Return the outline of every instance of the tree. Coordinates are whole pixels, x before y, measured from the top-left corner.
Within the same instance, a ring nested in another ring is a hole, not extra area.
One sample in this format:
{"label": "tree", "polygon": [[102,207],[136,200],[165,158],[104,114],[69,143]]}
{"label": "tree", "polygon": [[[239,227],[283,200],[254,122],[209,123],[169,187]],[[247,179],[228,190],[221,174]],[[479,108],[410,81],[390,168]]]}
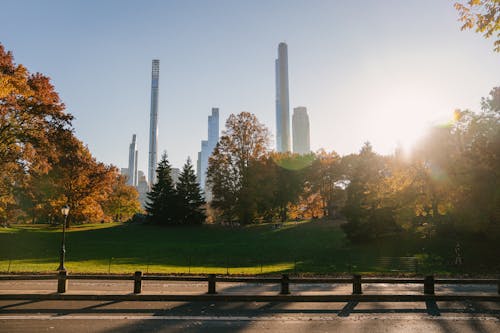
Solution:
{"label": "tree", "polygon": [[15,218],[33,221],[51,221],[54,216],[60,216],[60,208],[67,204],[71,207],[67,222],[68,228],[71,222],[99,221],[108,220],[112,210],[106,211],[119,194],[121,198],[126,194],[133,201],[133,190],[120,188],[120,180],[117,184],[118,171],[115,167],[98,162],[83,143],[76,138],[71,128],[72,115],[65,113],[65,107],[50,82],[49,78],[39,73],[31,74],[21,65],[14,64],[12,54],[5,51],[0,43],[0,223]]}
{"label": "tree", "polygon": [[126,181],[126,177],[122,175],[118,175],[115,180],[112,186],[112,191],[106,200],[103,204],[105,214],[118,222],[126,221],[133,217],[133,215],[141,211],[138,191],[132,186],[127,185]]}
{"label": "tree", "polygon": [[362,148],[359,154],[354,154],[343,157],[342,162],[344,165],[349,182],[346,188],[347,194],[346,203],[342,211],[347,218],[349,222],[341,226],[351,240],[363,240],[377,238],[399,230],[394,217],[394,213],[395,207],[391,204],[387,204],[383,201],[386,194],[381,185],[390,175],[390,171],[387,167],[387,158],[379,155],[374,152],[371,145],[367,141]]}
{"label": "tree", "polygon": [[257,160],[254,160],[250,165],[248,173],[249,178],[248,182],[252,188],[252,192],[255,193],[255,216],[265,221],[272,221],[278,213],[277,210],[276,189],[278,185],[278,168],[274,160],[270,157],[273,153],[261,157]]}
{"label": "tree", "polygon": [[466,1],[458,2],[454,4],[460,16],[459,19],[463,24],[460,30],[473,29],[478,33],[482,33],[485,38],[489,38],[494,35],[496,39],[494,42],[494,49],[496,52],[500,52],[500,0],[468,0]]}
{"label": "tree", "polygon": [[500,214],[498,208],[500,204],[500,87],[496,87],[491,90],[489,97],[482,99],[482,109],[480,113],[475,113],[467,110],[458,112],[459,116],[453,132],[456,141],[460,152],[459,158],[452,158],[453,167],[461,167],[453,174],[457,187],[457,203],[455,212],[462,224],[461,229],[465,227],[469,230],[482,233],[485,237],[494,237],[500,235]]}
{"label": "tree", "polygon": [[273,192],[274,196],[274,205],[278,208],[280,219],[283,222],[287,220],[288,216],[288,206],[297,202],[300,196],[304,191],[306,170],[311,164],[314,158],[312,154],[301,155],[288,152],[284,153],[272,153],[269,158],[274,162],[273,165],[276,170],[274,176],[276,180],[275,187]]}
{"label": "tree", "polygon": [[14,64],[12,54],[6,51],[0,43],[0,184],[0,220],[7,218],[8,210],[13,211],[12,206],[16,205],[15,192],[23,186],[30,175],[47,173],[50,168],[49,160],[56,152],[56,137],[58,132],[68,130],[71,125],[72,116],[64,112],[64,107],[50,82],[49,78],[39,73],[30,74],[24,66]]}
{"label": "tree", "polygon": [[213,197],[211,205],[222,212],[223,217],[230,220],[237,219],[244,223],[252,222],[256,209],[256,194],[251,184],[251,178],[249,172],[250,165],[261,158],[266,154],[269,141],[269,131],[264,125],[260,123],[255,115],[247,112],[243,112],[237,115],[231,115],[226,122],[226,128],[210,159],[207,174],[207,181],[211,187]]}
{"label": "tree", "polygon": [[178,206],[179,222],[183,224],[200,224],[204,222],[206,217],[204,210],[205,203],[199,183],[197,182],[195,173],[190,159],[189,157],[184,165],[177,184],[176,186],[179,208]]}
{"label": "tree", "polygon": [[343,180],[344,176],[340,169],[341,159],[337,153],[333,151],[329,153],[323,150],[317,152],[316,157],[313,163],[312,171],[309,176],[310,182],[313,190],[321,195],[323,211],[323,215],[331,217],[335,216],[335,207],[339,205],[340,198],[338,198],[339,182]]}
{"label": "tree", "polygon": [[500,116],[500,87],[494,87],[490,92],[488,97],[484,98],[484,96],[481,100],[481,108],[484,114],[490,114]]}
{"label": "tree", "polygon": [[59,153],[52,164],[52,168],[48,174],[55,189],[59,195],[58,200],[59,204],[68,204],[70,208],[70,214],[67,219],[68,227],[71,221],[100,221],[104,219],[105,215],[102,205],[112,191],[112,187],[118,175],[118,171],[116,168],[97,161],[91,154],[87,147],[69,131],[61,132],[58,138],[58,149]]}
{"label": "tree", "polygon": [[176,222],[177,210],[178,206],[176,193],[171,175],[171,167],[166,152],[164,152],[156,170],[157,180],[153,186],[151,192],[147,193],[148,201],[146,205],[146,210],[151,221],[162,224],[172,224]]}

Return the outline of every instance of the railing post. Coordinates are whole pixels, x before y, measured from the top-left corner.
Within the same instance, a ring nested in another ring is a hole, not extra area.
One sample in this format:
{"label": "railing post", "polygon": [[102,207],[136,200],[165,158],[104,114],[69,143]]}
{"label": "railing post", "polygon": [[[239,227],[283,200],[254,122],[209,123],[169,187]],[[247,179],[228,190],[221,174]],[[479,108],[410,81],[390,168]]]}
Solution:
{"label": "railing post", "polygon": [[58,277],[57,292],[60,293],[65,293],[67,289],[68,282],[67,281],[67,271],[65,270],[61,270],[60,272],[59,270]]}
{"label": "railing post", "polygon": [[435,291],[434,284],[434,276],[430,275],[431,276],[426,276],[424,279],[424,294],[430,295],[434,295]]}
{"label": "railing post", "polygon": [[136,271],[134,274],[134,294],[140,294],[142,290],[142,272],[140,271]]}
{"label": "railing post", "polygon": [[288,274],[284,274],[282,275],[281,284],[281,289],[280,293],[281,295],[285,295],[290,294],[289,287],[289,278]]}
{"label": "railing post", "polygon": [[353,294],[362,294],[361,276],[362,275],[356,274],[354,275],[353,276]]}
{"label": "railing post", "polygon": [[216,294],[216,275],[214,274],[209,274],[208,277],[208,294]]}

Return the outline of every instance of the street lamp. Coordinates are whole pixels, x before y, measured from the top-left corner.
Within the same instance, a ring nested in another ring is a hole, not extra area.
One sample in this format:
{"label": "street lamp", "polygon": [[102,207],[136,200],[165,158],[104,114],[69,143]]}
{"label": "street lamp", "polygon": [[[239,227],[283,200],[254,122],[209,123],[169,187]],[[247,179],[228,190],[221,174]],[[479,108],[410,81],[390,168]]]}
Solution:
{"label": "street lamp", "polygon": [[64,217],[63,230],[63,234],[61,246],[60,255],[60,264],[57,270],[60,271],[66,271],[65,266],[64,268],[65,256],[65,251],[66,253],[65,246],[65,231],[66,227],[67,217],[69,213],[69,207],[70,206],[66,205],[61,208],[61,212]]}

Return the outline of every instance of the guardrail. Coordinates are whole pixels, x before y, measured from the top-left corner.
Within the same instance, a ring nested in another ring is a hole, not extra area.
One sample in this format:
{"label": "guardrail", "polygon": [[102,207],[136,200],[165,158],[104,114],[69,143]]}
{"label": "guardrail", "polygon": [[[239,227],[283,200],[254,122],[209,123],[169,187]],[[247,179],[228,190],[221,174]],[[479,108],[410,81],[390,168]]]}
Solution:
{"label": "guardrail", "polygon": [[[346,278],[294,278],[285,273],[280,277],[244,277],[218,276],[212,273],[205,276],[177,276],[145,275],[140,271],[136,271],[133,275],[98,275],[94,274],[76,275],[68,275],[66,271],[61,271],[57,274],[49,275],[0,275],[0,280],[52,280],[57,279],[57,291],[59,295],[66,293],[68,286],[68,280],[128,280],[133,281],[133,294],[142,294],[142,281],[175,281],[198,282],[207,282],[207,295],[217,295],[217,282],[225,283],[229,282],[244,283],[277,284],[281,285],[279,295],[290,295],[290,284],[352,284],[352,295],[359,295],[363,294],[362,285],[367,284],[423,284],[423,296],[435,295],[435,284],[452,284],[469,285],[473,284],[488,285],[497,285],[497,292],[500,296],[500,279],[468,279],[436,278],[431,275],[420,278],[409,278],[363,277],[357,274]],[[259,296],[231,295],[245,299],[245,297],[254,299],[258,298],[274,297],[270,295],[263,295]],[[327,296],[335,297],[340,295],[323,295],[319,296],[310,296],[311,300]],[[389,299],[393,296],[405,299],[404,295],[382,295]],[[377,295],[363,295],[363,299],[367,300]],[[153,295],[160,297],[172,296],[174,298],[180,295]],[[490,300],[500,300],[499,296],[493,296]],[[453,295],[443,295],[450,299],[454,299]],[[309,298],[305,295],[300,295],[305,301]],[[420,295],[405,295],[414,297]],[[224,298],[229,297],[224,294]]]}

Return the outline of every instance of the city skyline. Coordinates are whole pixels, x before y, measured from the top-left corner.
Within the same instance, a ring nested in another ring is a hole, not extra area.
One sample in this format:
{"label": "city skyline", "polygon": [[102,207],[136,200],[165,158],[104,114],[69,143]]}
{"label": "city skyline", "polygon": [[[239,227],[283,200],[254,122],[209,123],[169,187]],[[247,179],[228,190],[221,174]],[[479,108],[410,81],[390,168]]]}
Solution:
{"label": "city skyline", "polygon": [[[289,68],[290,106],[306,105],[314,130],[311,134],[311,149],[335,150],[342,155],[358,151],[365,140],[370,141],[378,153],[390,154],[401,140],[409,145],[428,125],[450,121],[454,108],[479,110],[481,98],[499,83],[498,55],[493,52],[490,41],[472,32],[461,32],[456,11],[450,1],[359,1],[340,4],[327,1],[291,1],[285,10],[279,1],[244,3],[218,1],[208,4],[201,2],[167,2],[151,1],[147,3],[114,1],[100,2],[72,2],[56,1],[45,3],[26,1],[3,1],[5,12],[23,12],[26,24],[20,26],[14,16],[5,16],[0,23],[0,42],[14,54],[16,63],[21,63],[33,72],[40,72],[50,76],[69,112],[76,117],[73,123],[77,137],[83,141],[98,160],[121,167],[127,166],[127,147],[122,142],[129,142],[131,133],[138,134],[138,150],[143,152],[137,169],[148,170],[149,107],[151,59],[161,59],[163,76],[158,121],[158,151],[167,150],[172,165],[180,167],[189,155],[194,162],[206,125],[206,109],[213,105],[220,106],[221,129],[230,113],[252,112],[276,135],[274,60],[278,43],[284,40],[290,48]],[[47,19],[43,25],[35,24],[41,15]]]}

